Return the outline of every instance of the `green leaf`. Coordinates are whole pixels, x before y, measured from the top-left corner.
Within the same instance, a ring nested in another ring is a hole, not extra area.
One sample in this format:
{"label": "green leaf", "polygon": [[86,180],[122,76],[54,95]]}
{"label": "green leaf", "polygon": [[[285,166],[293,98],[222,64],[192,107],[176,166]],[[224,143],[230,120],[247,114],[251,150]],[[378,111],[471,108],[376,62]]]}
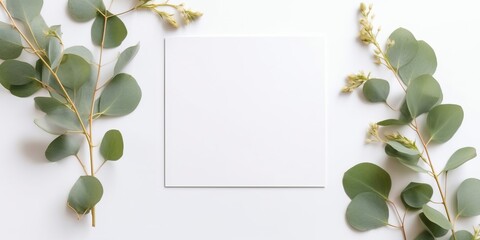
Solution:
{"label": "green leaf", "polygon": [[449,239],[450,240],[474,240],[473,237],[473,235],[469,232],[465,230],[461,230],[456,232],[455,233],[455,239],[452,235]]}
{"label": "green leaf", "polygon": [[396,158],[402,164],[418,172],[424,172],[426,171],[422,168],[418,167],[418,161],[420,157],[420,152],[419,154],[418,150],[410,149],[397,142],[393,141],[388,141],[385,147],[385,152],[388,156]]}
{"label": "green leaf", "polygon": [[386,226],[388,222],[389,212],[388,207],[384,199],[383,199],[377,194],[369,192],[364,192],[354,197],[351,202],[348,206],[346,212],[346,218],[349,225],[355,229],[362,231],[366,231],[374,229],[381,227]]}
{"label": "green leaf", "polygon": [[363,88],[363,92],[366,99],[373,103],[378,102],[386,102],[388,96],[390,91],[390,87],[389,83],[385,80],[381,79],[370,79],[364,84]]}
{"label": "green leaf", "polygon": [[[104,43],[104,48],[114,48],[120,46],[123,41],[126,37],[128,32],[123,22],[119,18],[108,13],[110,15],[107,20],[106,27]],[[98,46],[102,46],[102,39],[104,27],[105,17],[101,15],[97,15],[91,29],[91,35],[93,43]]]}
{"label": "green leaf", "polygon": [[436,72],[437,62],[436,56],[434,51],[426,42],[422,41],[418,41],[418,50],[414,58],[407,64],[401,67],[398,72],[400,77],[404,83],[408,86],[410,81],[420,76],[425,74],[432,75]]}
{"label": "green leaf", "polygon": [[381,196],[385,199],[387,199],[391,188],[391,179],[389,174],[385,170],[374,164],[366,162],[356,165],[348,170],[343,177],[343,186],[345,191],[348,196],[352,199],[356,196],[361,193],[368,192],[372,192],[377,194]]}
{"label": "green leaf", "polygon": [[33,81],[32,82],[22,85],[11,85],[10,87],[10,91],[12,95],[23,98],[31,96],[43,87],[39,82]]}
{"label": "green leaf", "polygon": [[2,22],[0,22],[0,59],[6,60],[10,59],[14,59],[20,56],[23,50],[23,47],[20,34],[10,25]]}
{"label": "green leaf", "polygon": [[462,107],[458,105],[450,104],[443,104],[435,107],[430,111],[427,117],[427,130],[430,136],[431,140],[437,142],[442,143],[446,142],[452,138],[463,122],[464,114]]}
{"label": "green leaf", "polygon": [[56,109],[63,107],[65,107],[65,105],[61,102],[54,98],[50,97],[35,97],[34,100],[37,107],[42,111],[48,114],[49,113]]}
{"label": "green leaf", "polygon": [[77,135],[70,135],[72,134],[65,135],[61,135],[53,140],[47,148],[45,154],[46,157],[49,161],[54,162],[61,160],[69,156],[75,155],[79,152],[82,142],[83,142],[81,136]]}
{"label": "green leaf", "polygon": [[434,223],[440,227],[447,230],[450,230],[452,227],[451,223],[448,220],[443,214],[427,205],[424,205],[422,209],[423,212],[428,219],[433,223]]}
{"label": "green leaf", "polygon": [[74,46],[64,50],[64,54],[71,54],[76,55],[81,57],[86,61],[90,63],[93,62],[94,57],[90,50],[83,46]]}
{"label": "green leaf", "polygon": [[401,196],[401,198],[403,203],[407,208],[416,209],[420,209],[426,204],[429,202],[433,194],[433,190],[431,186],[427,184],[423,183],[412,182],[402,191]]}
{"label": "green leaf", "polygon": [[404,122],[406,124],[410,123],[413,119],[412,115],[410,113],[406,99],[405,99],[400,108],[400,112],[399,121]]}
{"label": "green leaf", "polygon": [[41,15],[39,15],[35,17],[28,23],[27,27],[30,27],[32,36],[34,41],[32,43],[36,44],[40,49],[46,49],[48,46],[48,40],[47,33],[49,32],[49,28],[45,21]]}
{"label": "green leaf", "polygon": [[437,81],[430,75],[423,75],[411,81],[406,93],[406,99],[409,111],[412,117],[416,117],[431,110],[434,106],[439,104],[443,97],[442,91]]}
{"label": "green leaf", "polygon": [[65,54],[63,57],[57,73],[60,79],[65,86],[71,89],[77,89],[90,79],[91,75],[91,67],[89,63],[85,61],[82,57],[76,55],[70,54]]}
{"label": "green leaf", "polygon": [[404,125],[409,123],[407,121],[407,123],[403,121],[396,119],[387,119],[379,122],[377,122],[377,125],[384,126],[399,126]]}
{"label": "green leaf", "polygon": [[425,230],[426,231],[424,231],[417,236],[414,240],[433,240],[435,239],[431,234],[430,232]]}
{"label": "green leaf", "polygon": [[419,216],[419,217],[422,222],[427,228],[430,233],[435,237],[438,238],[443,236],[448,233],[449,230],[441,227],[435,223],[431,221],[426,217],[424,213],[420,213]]}
{"label": "green leaf", "polygon": [[132,46],[124,50],[120,55],[114,68],[114,75],[116,75],[120,73],[133,59],[135,57],[139,50],[139,44]]}
{"label": "green leaf", "polygon": [[133,77],[127,74],[122,73],[115,76],[107,85],[102,93],[100,97],[99,104],[99,111],[102,115],[113,116],[121,116],[126,115],[134,111],[138,105],[141,99],[141,90],[136,81]]}
{"label": "green leaf", "polygon": [[418,44],[413,34],[407,30],[403,28],[399,28],[390,35],[389,40],[393,41],[393,45],[387,49],[387,57],[391,65],[396,69],[398,69],[408,63],[416,56],[418,48]]}
{"label": "green leaf", "polygon": [[58,67],[62,58],[62,47],[60,42],[58,38],[54,37],[50,37],[48,41],[47,54],[48,58],[50,62],[51,68],[54,69]]}
{"label": "green leaf", "polygon": [[66,133],[67,131],[64,129],[54,124],[48,120],[47,119],[45,115],[44,117],[38,118],[34,120],[34,123],[40,128],[46,132],[55,135],[61,135]]}
{"label": "green leaf", "polygon": [[444,172],[449,171],[457,168],[462,165],[466,162],[476,157],[477,156],[476,151],[476,149],[472,147],[465,147],[456,151],[449,159],[446,165],[443,170]]}
{"label": "green leaf", "polygon": [[24,22],[31,22],[29,21],[40,14],[43,4],[43,0],[6,0],[7,8],[13,17]]}
{"label": "green leaf", "polygon": [[103,138],[100,148],[100,152],[106,161],[107,160],[111,160],[115,161],[120,159],[123,155],[124,144],[123,141],[122,134],[117,130],[108,130],[110,131],[106,132]]}
{"label": "green leaf", "polygon": [[98,11],[102,13],[105,11],[105,7],[102,0],[68,0],[68,11],[71,17],[75,20],[81,22],[83,22],[91,20],[96,17]]}
{"label": "green leaf", "polygon": [[480,215],[480,180],[473,178],[469,178],[462,182],[459,187],[457,191],[457,211],[459,216],[464,217],[471,217],[475,216]]}
{"label": "green leaf", "polygon": [[33,81],[36,76],[36,72],[33,66],[27,63],[15,60],[5,60],[0,66],[0,82],[5,88],[10,89],[10,85],[24,85],[29,83]]}
{"label": "green leaf", "polygon": [[[65,106],[63,106],[55,109],[47,113],[46,120],[57,126],[67,130],[76,131],[82,131],[81,125],[76,115],[72,110]],[[83,119],[83,122],[86,123],[86,119]]]}
{"label": "green leaf", "polygon": [[103,189],[102,185],[98,179],[92,176],[81,176],[75,183],[70,191],[68,198],[68,205],[71,209],[75,211],[79,218],[80,217],[88,213],[101,199],[103,195]]}

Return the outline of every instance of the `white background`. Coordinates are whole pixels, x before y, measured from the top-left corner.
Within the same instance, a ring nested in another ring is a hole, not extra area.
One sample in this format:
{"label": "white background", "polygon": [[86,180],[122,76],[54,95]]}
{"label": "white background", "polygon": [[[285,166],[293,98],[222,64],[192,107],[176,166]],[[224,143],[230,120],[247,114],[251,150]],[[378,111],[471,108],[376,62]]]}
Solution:
{"label": "white background", "polygon": [[[231,240],[402,239],[399,230],[389,228],[363,233],[355,232],[345,224],[344,213],[349,201],[342,188],[341,181],[343,173],[353,165],[362,161],[372,161],[395,171],[392,198],[397,200],[398,193],[409,181],[420,179],[417,175],[386,159],[380,146],[363,144],[368,123],[386,118],[386,108],[380,105],[366,105],[357,93],[347,96],[339,93],[347,74],[361,70],[375,70],[375,76],[392,77],[371,64],[370,52],[356,40],[358,28],[358,1],[280,0],[230,0],[190,0],[188,6],[203,11],[205,15],[199,22],[175,32],[165,29],[156,16],[147,12],[140,12],[124,17],[130,33],[122,48],[141,41],[142,48],[135,61],[128,69],[139,81],[143,91],[143,99],[137,110],[127,117],[105,121],[97,125],[97,140],[108,128],[120,128],[124,134],[126,150],[122,161],[105,166],[98,176],[106,189],[103,199],[97,206],[97,229],[90,228],[88,217],[78,222],[65,204],[69,189],[82,172],[77,163],[72,159],[57,163],[48,163],[42,155],[52,137],[33,125],[33,117],[41,115],[34,108],[33,99],[16,99],[2,89],[0,93],[1,125],[0,194],[0,239],[83,240],[103,239]],[[294,35],[312,33],[328,36],[327,66],[328,70],[327,95],[328,104],[327,169],[327,189],[164,189],[163,184],[163,95],[163,37],[189,35]],[[436,50],[439,64],[436,76],[444,90],[444,102],[461,104],[465,111],[464,124],[452,141],[434,150],[433,157],[439,169],[452,152],[463,146],[478,146],[478,124],[480,120],[478,58],[480,51],[480,15],[476,1],[430,1],[374,1],[377,22],[383,26],[382,38],[386,39],[391,31],[400,26],[408,28],[420,39],[424,39]],[[69,46],[90,42],[90,24],[73,23],[66,15],[66,1],[46,0],[43,13],[48,24],[63,24],[64,42]],[[450,194],[463,178],[479,175],[480,163],[476,160],[450,175]],[[416,218],[412,217],[407,226],[412,238],[418,231]],[[122,9],[136,1],[117,0],[115,6]],[[109,50],[108,55],[113,58],[116,53]],[[468,230],[476,221],[465,225]]]}

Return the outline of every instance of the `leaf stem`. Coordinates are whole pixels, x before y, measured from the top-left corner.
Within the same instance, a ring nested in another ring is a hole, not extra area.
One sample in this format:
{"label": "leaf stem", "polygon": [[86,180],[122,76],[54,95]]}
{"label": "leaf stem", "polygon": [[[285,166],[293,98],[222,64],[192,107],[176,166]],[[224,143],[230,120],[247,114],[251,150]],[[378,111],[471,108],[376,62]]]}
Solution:
{"label": "leaf stem", "polygon": [[400,214],[399,211],[394,202],[388,199],[386,199],[387,203],[389,203],[393,209],[397,218],[398,222],[399,222],[400,226],[395,226],[400,229],[401,229],[403,237],[404,240],[407,240],[407,237],[405,227],[405,221],[406,211],[403,216],[403,218]]}

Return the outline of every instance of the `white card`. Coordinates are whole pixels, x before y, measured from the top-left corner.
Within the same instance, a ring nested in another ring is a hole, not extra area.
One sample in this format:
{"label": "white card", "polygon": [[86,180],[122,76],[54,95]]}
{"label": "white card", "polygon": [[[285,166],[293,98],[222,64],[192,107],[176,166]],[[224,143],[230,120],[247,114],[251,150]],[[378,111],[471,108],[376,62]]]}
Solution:
{"label": "white card", "polygon": [[174,37],[165,39],[165,187],[323,187],[325,183],[325,86],[324,39],[319,37]]}

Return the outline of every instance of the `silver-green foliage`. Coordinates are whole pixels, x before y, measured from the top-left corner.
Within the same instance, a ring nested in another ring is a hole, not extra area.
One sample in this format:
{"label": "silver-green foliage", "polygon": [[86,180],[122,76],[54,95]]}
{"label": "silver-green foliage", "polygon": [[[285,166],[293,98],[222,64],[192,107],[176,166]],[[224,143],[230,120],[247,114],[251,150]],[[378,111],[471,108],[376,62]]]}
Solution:
{"label": "silver-green foliage", "polygon": [[[425,41],[417,40],[413,34],[404,28],[399,28],[392,33],[387,41],[386,48],[382,49],[376,40],[377,35],[371,27],[371,7],[362,4],[361,39],[364,43],[374,46],[376,60],[393,72],[396,79],[392,82],[397,82],[403,90],[402,97],[390,97],[390,83],[386,80],[376,78],[355,80],[350,77],[349,90],[363,85],[363,94],[369,102],[386,104],[389,110],[396,110],[391,106],[399,106],[399,118],[380,121],[372,126],[369,132],[369,140],[382,143],[387,156],[409,169],[413,170],[415,174],[426,174],[432,177],[431,183],[410,182],[399,195],[402,201],[405,213],[417,214],[426,229],[414,239],[434,239],[442,237],[450,233],[450,239],[463,240],[479,237],[480,230],[475,229],[473,233],[464,230],[458,231],[454,230],[456,218],[474,217],[480,215],[480,180],[473,178],[464,180],[453,193],[456,195],[456,211],[452,210],[447,202],[451,197],[446,195],[446,175],[476,157],[476,150],[472,147],[461,148],[452,154],[441,171],[437,170],[428,145],[444,143],[452,139],[462,123],[464,116],[462,107],[455,104],[443,104],[443,94],[440,84],[433,76],[437,66],[437,59],[433,50]],[[345,172],[343,179],[343,187],[351,202],[347,207],[346,218],[349,225],[358,230],[365,231],[389,225],[402,229],[404,239],[407,239],[405,219],[399,212],[400,207],[389,197],[392,181],[389,172],[374,164],[365,162],[356,165]],[[394,127],[396,131],[406,130],[397,126],[408,126],[416,136],[412,141],[399,132],[389,134]],[[388,223],[388,204],[392,205],[391,210],[397,215],[398,223]],[[391,104],[395,99],[404,99],[397,103]],[[437,196],[438,200],[432,200],[432,196]],[[430,202],[441,203],[436,206]],[[424,113],[426,117],[419,118]]]}
{"label": "silver-green foliage", "polygon": [[[186,9],[183,4],[176,5],[168,2],[156,3],[151,0],[136,1],[132,8],[117,14],[110,12],[102,0],[67,0],[67,10],[72,19],[79,22],[91,22],[90,40],[100,49],[97,61],[91,51],[83,46],[66,47],[62,39],[61,25],[48,26],[41,14],[43,4],[43,0],[0,0],[0,5],[7,17],[7,22],[0,22],[0,59],[4,60],[0,65],[0,84],[16,97],[28,97],[36,93],[35,104],[44,115],[34,121],[43,130],[54,135],[45,152],[46,159],[55,162],[70,158],[79,162],[83,170],[83,175],[74,184],[70,191],[67,202],[69,207],[74,210],[79,218],[88,213],[92,214],[92,226],[95,226],[95,205],[102,199],[103,187],[96,175],[97,171],[107,162],[116,161],[123,157],[124,143],[122,133],[117,129],[106,132],[101,142],[95,139],[92,129],[94,121],[107,118],[124,116],[133,112],[140,103],[142,92],[139,85],[134,77],[124,72],[139,50],[139,44],[127,48],[120,53],[110,77],[102,80],[103,49],[119,47],[126,38],[128,31],[120,16],[141,9],[149,10],[159,15],[166,23],[178,25],[172,16],[160,8],[172,8],[182,16],[185,24],[201,16],[201,13]],[[97,151],[97,146],[103,160],[100,167],[94,168],[94,151]],[[35,59],[18,58],[24,53],[32,53]],[[82,146],[87,148],[88,154],[82,153]],[[88,160],[81,159],[83,155],[88,155]]]}

